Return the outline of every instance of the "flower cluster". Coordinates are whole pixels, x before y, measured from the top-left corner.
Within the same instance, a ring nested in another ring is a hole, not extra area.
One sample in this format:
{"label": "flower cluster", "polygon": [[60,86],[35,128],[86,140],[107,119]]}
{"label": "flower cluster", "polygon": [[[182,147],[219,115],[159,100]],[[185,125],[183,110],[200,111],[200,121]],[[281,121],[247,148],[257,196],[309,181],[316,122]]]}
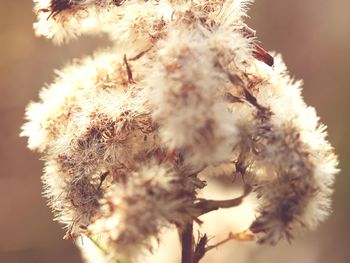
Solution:
{"label": "flower cluster", "polygon": [[38,20],[34,25],[36,33],[61,43],[83,34],[107,33],[111,40],[111,47],[80,60],[76,60],[58,72],[55,82],[41,91],[40,101],[29,105],[26,112],[27,121],[20,135],[28,137],[28,148],[41,152],[45,161],[44,192],[59,222],[64,223],[67,229],[66,239],[84,235],[98,243],[111,259],[120,258],[134,260],[146,249],[151,250],[162,229],[175,226],[180,230],[193,221],[200,223],[200,214],[223,207],[238,205],[241,199],[226,203],[205,201],[197,198],[197,192],[206,185],[201,172],[209,167],[228,164],[234,165],[232,178],[241,175],[257,196],[257,219],[251,224],[250,231],[256,234],[259,243],[275,244],[282,238],[291,239],[295,232],[304,228],[314,229],[329,213],[333,178],[337,171],[337,160],[332,148],[326,139],[325,127],[320,124],[314,109],[305,105],[301,95],[301,83],[291,79],[279,55],[273,58],[258,46],[252,30],[244,24],[247,0],[163,0],[153,1],[123,0],[34,0]]}

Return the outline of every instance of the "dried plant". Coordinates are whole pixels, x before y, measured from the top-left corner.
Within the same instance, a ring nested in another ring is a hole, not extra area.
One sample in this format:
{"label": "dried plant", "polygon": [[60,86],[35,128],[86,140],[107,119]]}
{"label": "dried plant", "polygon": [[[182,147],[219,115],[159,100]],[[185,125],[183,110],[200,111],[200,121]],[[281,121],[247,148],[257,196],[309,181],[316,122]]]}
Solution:
{"label": "dried plant", "polygon": [[[333,176],[338,172],[336,156],[326,138],[325,126],[320,124],[314,109],[304,104],[301,94],[301,82],[291,79],[279,55],[270,56],[258,44],[254,33],[244,22],[248,0],[160,0],[156,1],[76,0],[34,0],[38,21],[34,24],[35,32],[58,43],[66,42],[83,34],[107,33],[113,46],[84,59],[76,60],[58,72],[55,82],[40,92],[40,102],[29,104],[26,114],[27,121],[20,135],[28,137],[28,147],[41,153],[45,161],[44,181],[44,193],[59,222],[64,224],[67,230],[65,238],[83,237],[94,242],[96,249],[83,249],[89,262],[138,262],[147,250],[151,251],[162,230],[174,226],[178,229],[182,248],[182,263],[198,263],[210,249],[230,240],[255,240],[259,243],[275,244],[282,239],[291,240],[294,233],[304,229],[313,229],[329,215]],[[215,245],[211,244],[206,234],[199,234],[198,241],[194,242],[193,223],[200,226],[202,215],[218,209],[238,206],[251,191],[257,198],[256,219],[247,231],[229,235],[227,239]],[[242,177],[244,183],[242,196],[226,200],[199,199],[198,194],[206,185],[205,178],[220,166],[231,166],[230,172],[218,176],[217,180],[230,176],[233,182],[237,176]]]}

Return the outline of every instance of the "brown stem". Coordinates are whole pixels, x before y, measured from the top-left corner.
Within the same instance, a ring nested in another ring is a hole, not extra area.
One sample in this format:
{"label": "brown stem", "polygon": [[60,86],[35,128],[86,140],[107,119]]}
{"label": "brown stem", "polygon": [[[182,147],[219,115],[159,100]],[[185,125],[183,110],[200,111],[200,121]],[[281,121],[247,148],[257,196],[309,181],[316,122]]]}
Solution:
{"label": "brown stem", "polygon": [[181,235],[182,251],[182,258],[181,263],[192,263],[193,255],[193,223],[190,223],[185,226]]}
{"label": "brown stem", "polygon": [[208,244],[208,238],[206,234],[202,235],[204,236],[199,236],[199,239],[197,244],[196,245],[194,252],[193,261],[192,263],[199,263],[200,261],[204,256],[206,252],[207,242]]}
{"label": "brown stem", "polygon": [[237,206],[241,204],[243,200],[243,198],[247,196],[251,191],[252,189],[249,185],[245,185],[245,187],[243,195],[237,198],[235,198],[227,200],[211,200],[203,199],[196,203],[194,207],[197,212],[197,216],[199,216],[215,210],[217,210],[221,208],[228,208]]}
{"label": "brown stem", "polygon": [[205,252],[205,253],[226,243],[231,240],[244,241],[250,241],[254,240],[255,235],[251,233],[251,232],[247,230],[242,232],[233,234],[233,233],[230,232],[227,238],[213,245],[209,246],[206,247]]}

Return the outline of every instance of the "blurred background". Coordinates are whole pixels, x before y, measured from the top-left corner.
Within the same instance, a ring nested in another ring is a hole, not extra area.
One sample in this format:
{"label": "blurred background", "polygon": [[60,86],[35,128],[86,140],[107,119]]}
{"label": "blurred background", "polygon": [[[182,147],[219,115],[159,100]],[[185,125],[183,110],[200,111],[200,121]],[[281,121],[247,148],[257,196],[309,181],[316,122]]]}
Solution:
{"label": "blurred background", "polygon": [[[304,96],[307,104],[316,107],[322,122],[328,125],[329,138],[339,156],[341,172],[336,180],[334,199],[334,212],[328,221],[317,230],[295,240],[291,245],[283,244],[273,247],[263,247],[252,244],[230,247],[233,242],[225,245],[225,251],[220,249],[210,252],[210,262],[241,263],[249,262],[270,263],[278,262],[319,263],[327,262],[344,263],[350,262],[350,176],[350,143],[346,136],[350,134],[350,0],[296,0],[290,1],[260,0],[251,7],[249,14],[248,25],[257,31],[257,35],[264,48],[282,53],[291,73],[295,78],[304,80]],[[34,36],[32,25],[35,19],[32,9],[32,1],[14,0],[9,1],[1,0],[0,15],[0,190],[0,263],[12,263],[81,262],[79,251],[72,242],[62,240],[64,232],[57,223],[52,221],[53,216],[41,195],[41,178],[43,163],[39,160],[40,156],[26,149],[26,140],[18,136],[24,117],[24,110],[30,100],[37,100],[39,90],[44,84],[52,82],[54,69],[62,67],[72,58],[90,54],[98,47],[107,46],[108,42],[100,38],[83,38],[61,47],[54,46],[51,42]],[[239,255],[248,246],[250,251],[243,257]],[[164,257],[162,262],[169,262]]]}

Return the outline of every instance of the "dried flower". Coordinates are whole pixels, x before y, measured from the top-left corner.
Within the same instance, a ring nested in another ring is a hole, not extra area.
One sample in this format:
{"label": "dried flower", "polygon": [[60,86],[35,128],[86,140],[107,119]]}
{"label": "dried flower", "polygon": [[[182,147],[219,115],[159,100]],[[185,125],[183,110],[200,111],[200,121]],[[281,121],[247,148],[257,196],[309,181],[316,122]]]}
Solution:
{"label": "dried flower", "polygon": [[[197,263],[211,247],[206,235],[201,235],[197,245],[193,245],[192,222],[201,223],[200,216],[210,211],[239,205],[252,188],[258,198],[257,217],[250,227],[250,231],[257,235],[259,243],[276,244],[282,237],[290,240],[297,231],[307,228],[313,229],[328,216],[334,175],[338,172],[336,156],[326,138],[325,126],[320,124],[314,109],[305,105],[301,95],[301,83],[291,79],[279,55],[273,57],[256,44],[254,32],[243,23],[248,1],[160,0],[156,1],[34,0],[38,21],[34,26],[36,33],[60,43],[87,33],[107,33],[113,43],[111,47],[92,56],[74,62],[58,72],[55,82],[40,92],[40,102],[29,104],[26,113],[27,121],[20,136],[28,136],[28,148],[41,152],[45,159],[44,192],[58,220],[66,226],[66,238],[84,237],[96,244],[99,252],[83,252],[88,254],[95,253],[99,261],[135,261],[148,250],[152,251],[163,229],[176,226],[182,238],[183,262]],[[228,165],[234,166],[229,172],[232,179],[241,174],[246,185],[243,196],[227,200],[198,199],[197,194],[206,184],[204,175],[209,167],[213,173]],[[250,232],[230,234],[228,239],[249,240],[253,237]],[[90,248],[81,246],[83,251]]]}

